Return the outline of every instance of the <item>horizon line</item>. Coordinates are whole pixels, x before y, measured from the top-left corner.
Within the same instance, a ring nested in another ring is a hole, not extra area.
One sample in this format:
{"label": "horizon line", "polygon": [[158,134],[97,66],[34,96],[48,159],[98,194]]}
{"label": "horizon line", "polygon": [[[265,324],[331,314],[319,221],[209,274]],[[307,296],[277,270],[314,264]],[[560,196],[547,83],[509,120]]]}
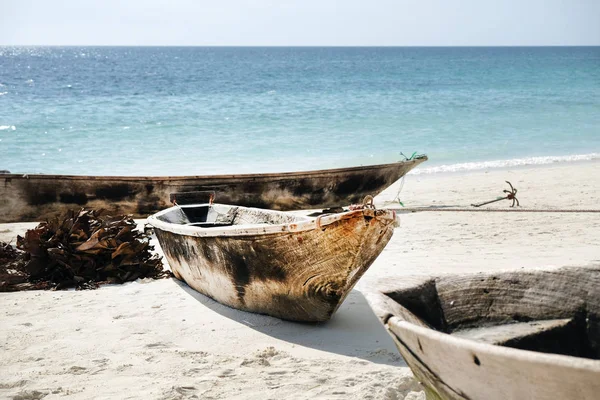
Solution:
{"label": "horizon line", "polygon": [[159,44],[0,44],[0,47],[193,47],[216,48],[520,48],[543,47],[600,47],[600,44],[568,44],[562,45],[548,44],[516,45],[213,45]]}

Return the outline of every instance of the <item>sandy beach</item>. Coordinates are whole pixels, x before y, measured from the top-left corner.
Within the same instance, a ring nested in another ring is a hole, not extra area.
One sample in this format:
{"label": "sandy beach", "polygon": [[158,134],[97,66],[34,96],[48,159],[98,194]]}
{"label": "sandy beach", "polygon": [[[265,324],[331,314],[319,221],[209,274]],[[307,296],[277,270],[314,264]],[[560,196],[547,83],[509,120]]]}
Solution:
{"label": "sandy beach", "polygon": [[[193,291],[175,279],[139,281],[87,291],[39,291],[0,294],[0,397],[16,399],[92,398],[201,399],[265,399],[296,398],[416,400],[426,398],[368,303],[370,287],[380,278],[401,279],[405,276],[500,270],[596,265],[600,264],[600,213],[468,212],[399,212],[402,220],[391,241],[330,321],[322,324],[300,324],[234,310]],[[406,179],[398,196],[406,207],[465,207],[499,197],[512,181],[523,210],[565,210],[600,209],[600,161],[496,169],[465,173],[411,174]],[[12,241],[35,223],[0,224],[0,241]],[[401,208],[397,200],[400,181],[375,198],[377,206]],[[508,209],[509,201],[502,201],[489,206],[494,209]]]}

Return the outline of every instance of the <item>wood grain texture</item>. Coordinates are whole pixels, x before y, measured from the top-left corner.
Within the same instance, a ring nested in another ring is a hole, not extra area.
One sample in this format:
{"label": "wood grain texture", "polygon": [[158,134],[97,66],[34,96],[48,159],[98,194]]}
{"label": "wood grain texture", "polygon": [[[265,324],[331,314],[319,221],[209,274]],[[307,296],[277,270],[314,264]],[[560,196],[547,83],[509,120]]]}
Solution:
{"label": "wood grain texture", "polygon": [[391,211],[366,209],[347,212],[334,222],[321,225],[313,224],[314,228],[301,231],[291,231],[283,226],[280,232],[222,237],[204,237],[183,235],[156,228],[156,234],[167,259],[176,277],[183,280],[194,289],[222,303],[241,310],[267,314],[284,319],[300,321],[324,321],[330,318],[356,283],[383,249],[393,234],[394,215]]}
{"label": "wood grain texture", "polygon": [[588,268],[563,268],[557,270],[528,272],[520,271],[491,274],[480,274],[456,276],[452,275],[436,279],[436,286],[447,324],[451,330],[475,324],[479,325],[485,322],[514,322],[532,320],[540,320],[572,317],[578,312],[584,312],[588,305],[593,306],[596,302],[591,298],[600,292],[600,270]]}
{"label": "wood grain texture", "polygon": [[[526,399],[539,400],[562,399],[597,399],[600,392],[599,312],[600,306],[600,267],[564,268],[548,271],[521,271],[487,274],[448,275],[437,278],[414,278],[412,283],[401,282],[395,285],[388,280],[382,281],[378,292],[371,291],[367,297],[386,326],[402,355],[417,377],[425,386],[428,399]],[[419,313],[430,313],[429,321],[437,321],[430,316],[437,315],[430,305],[437,302],[441,308],[443,323],[429,323]],[[435,295],[431,290],[431,285],[435,286]]]}
{"label": "wood grain texture", "polygon": [[376,195],[428,158],[424,157],[413,160],[379,165],[289,173],[168,177],[140,177],[0,174],[0,223],[30,221],[39,221],[62,214],[67,210],[82,207],[106,209],[110,214],[131,214],[135,217],[145,217],[169,206],[169,194],[177,192],[216,191],[216,201],[223,203],[279,210],[288,210],[342,206],[360,202],[367,195]]}
{"label": "wood grain texture", "polygon": [[600,392],[600,362],[563,356],[545,354],[496,346],[463,339],[411,324],[394,317],[388,321],[388,328],[395,338],[399,349],[416,376],[434,393],[441,399],[483,399],[496,400],[521,399],[536,400],[573,399],[590,400],[597,399]]}

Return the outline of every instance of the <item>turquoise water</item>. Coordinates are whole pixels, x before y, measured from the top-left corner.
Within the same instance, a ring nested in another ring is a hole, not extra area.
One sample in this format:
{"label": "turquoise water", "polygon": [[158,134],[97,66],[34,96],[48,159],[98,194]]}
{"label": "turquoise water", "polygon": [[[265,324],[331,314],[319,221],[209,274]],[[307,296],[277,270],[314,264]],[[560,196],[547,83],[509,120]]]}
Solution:
{"label": "turquoise water", "polygon": [[167,175],[287,171],[393,162],[416,151],[431,157],[422,169],[434,171],[600,158],[600,47],[486,48],[230,48],[171,47],[0,47],[0,168],[21,173],[105,174],[110,175]]}

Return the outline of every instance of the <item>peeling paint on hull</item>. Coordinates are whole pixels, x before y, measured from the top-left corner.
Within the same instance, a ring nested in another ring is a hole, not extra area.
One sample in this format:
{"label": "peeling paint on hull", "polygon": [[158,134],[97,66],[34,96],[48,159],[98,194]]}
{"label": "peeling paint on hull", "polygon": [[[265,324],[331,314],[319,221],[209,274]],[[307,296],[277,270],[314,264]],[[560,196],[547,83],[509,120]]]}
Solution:
{"label": "peeling paint on hull", "polygon": [[395,219],[392,211],[367,209],[347,212],[318,222],[310,220],[295,224],[272,225],[267,233],[260,234],[254,233],[223,236],[203,236],[183,235],[160,228],[152,218],[148,221],[155,226],[156,235],[175,276],[196,290],[223,304],[242,310],[270,315],[288,320],[301,321],[325,321],[331,317],[359,279],[383,249],[393,234]]}
{"label": "peeling paint on hull", "polygon": [[376,195],[426,159],[422,158],[390,164],[314,171],[268,174],[162,177],[132,177],[0,174],[0,223],[43,220],[63,214],[67,210],[81,207],[102,208],[113,214],[131,214],[135,217],[144,217],[170,206],[169,195],[176,192],[215,191],[219,202],[230,204],[279,210],[289,210],[341,206],[359,202],[367,195]]}

